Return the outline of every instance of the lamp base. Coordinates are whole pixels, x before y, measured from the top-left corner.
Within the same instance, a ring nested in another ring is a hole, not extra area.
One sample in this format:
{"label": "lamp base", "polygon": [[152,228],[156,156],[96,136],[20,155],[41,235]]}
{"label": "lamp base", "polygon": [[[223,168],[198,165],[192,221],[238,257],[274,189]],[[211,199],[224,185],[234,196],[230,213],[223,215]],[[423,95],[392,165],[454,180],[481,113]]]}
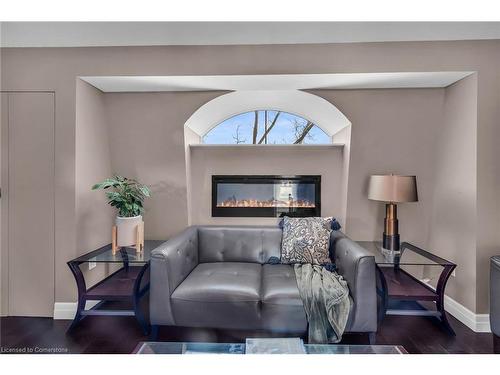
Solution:
{"label": "lamp base", "polygon": [[383,242],[382,247],[387,250],[395,251],[399,251],[400,249],[400,238],[399,234],[388,235],[384,233],[383,236]]}

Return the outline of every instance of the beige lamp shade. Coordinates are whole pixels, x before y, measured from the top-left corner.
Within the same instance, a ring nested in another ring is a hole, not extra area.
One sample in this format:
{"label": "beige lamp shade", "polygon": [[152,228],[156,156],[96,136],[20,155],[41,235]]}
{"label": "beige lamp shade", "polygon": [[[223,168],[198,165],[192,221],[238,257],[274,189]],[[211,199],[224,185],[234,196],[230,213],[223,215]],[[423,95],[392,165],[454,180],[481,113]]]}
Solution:
{"label": "beige lamp shade", "polygon": [[371,200],[390,202],[398,203],[401,202],[414,202],[418,201],[418,198],[416,182],[416,176],[385,175],[372,175],[369,182],[368,197]]}

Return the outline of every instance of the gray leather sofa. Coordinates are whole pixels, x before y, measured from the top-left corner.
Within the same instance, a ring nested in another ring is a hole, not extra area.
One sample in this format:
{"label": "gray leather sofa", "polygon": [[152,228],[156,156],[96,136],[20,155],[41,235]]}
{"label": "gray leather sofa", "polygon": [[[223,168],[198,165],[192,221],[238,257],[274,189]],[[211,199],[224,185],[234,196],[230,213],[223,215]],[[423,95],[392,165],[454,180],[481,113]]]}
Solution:
{"label": "gray leather sofa", "polygon": [[[202,327],[224,329],[255,330],[304,334],[307,329],[307,320],[296,282],[293,266],[280,264],[266,264],[271,257],[280,257],[282,230],[276,226],[192,226],[163,244],[153,252],[151,262],[150,307],[151,334],[154,339],[160,326]],[[330,252],[339,272],[347,280],[352,300],[352,307],[346,328],[347,332],[369,333],[371,342],[377,329],[375,265],[374,258],[362,248],[339,231],[332,231]]]}

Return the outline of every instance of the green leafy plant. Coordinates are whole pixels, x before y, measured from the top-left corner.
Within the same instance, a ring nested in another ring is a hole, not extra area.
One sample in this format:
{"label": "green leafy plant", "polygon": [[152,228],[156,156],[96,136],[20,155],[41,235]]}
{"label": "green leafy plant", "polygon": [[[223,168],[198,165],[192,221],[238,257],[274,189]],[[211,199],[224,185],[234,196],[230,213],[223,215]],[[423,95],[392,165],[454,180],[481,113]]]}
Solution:
{"label": "green leafy plant", "polygon": [[95,184],[92,188],[92,190],[103,189],[111,189],[114,191],[107,191],[105,196],[109,199],[108,204],[114,207],[118,210],[118,216],[123,217],[132,217],[140,215],[144,212],[143,203],[145,198],[151,196],[150,189],[146,186],[133,179],[129,179],[121,176],[116,175],[111,178],[105,179],[103,182]]}

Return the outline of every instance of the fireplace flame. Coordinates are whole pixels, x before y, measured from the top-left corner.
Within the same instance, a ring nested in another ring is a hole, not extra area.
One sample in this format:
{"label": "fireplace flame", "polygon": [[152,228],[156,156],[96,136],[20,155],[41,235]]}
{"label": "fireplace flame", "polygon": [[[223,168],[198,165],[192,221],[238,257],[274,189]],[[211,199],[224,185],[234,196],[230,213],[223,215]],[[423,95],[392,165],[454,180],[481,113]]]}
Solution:
{"label": "fireplace flame", "polygon": [[287,201],[279,200],[269,200],[265,201],[253,199],[247,199],[239,200],[233,199],[230,199],[217,203],[217,207],[234,207],[263,208],[314,208],[316,203],[306,200],[295,200],[291,199]]}

